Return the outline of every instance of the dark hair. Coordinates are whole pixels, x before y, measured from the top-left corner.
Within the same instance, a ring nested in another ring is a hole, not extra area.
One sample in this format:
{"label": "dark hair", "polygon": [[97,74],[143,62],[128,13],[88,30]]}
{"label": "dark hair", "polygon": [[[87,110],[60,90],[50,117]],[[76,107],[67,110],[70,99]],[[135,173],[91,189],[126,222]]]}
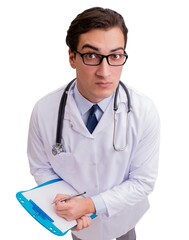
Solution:
{"label": "dark hair", "polygon": [[79,40],[80,35],[89,31],[93,29],[108,29],[114,27],[119,27],[121,30],[124,36],[125,41],[125,45],[124,48],[126,47],[128,30],[126,26],[123,18],[120,14],[113,10],[106,8],[97,7],[93,7],[88,9],[77,15],[77,16],[71,23],[69,28],[67,32],[66,40],[66,44],[67,44],[71,51],[73,51],[77,50],[77,48]]}

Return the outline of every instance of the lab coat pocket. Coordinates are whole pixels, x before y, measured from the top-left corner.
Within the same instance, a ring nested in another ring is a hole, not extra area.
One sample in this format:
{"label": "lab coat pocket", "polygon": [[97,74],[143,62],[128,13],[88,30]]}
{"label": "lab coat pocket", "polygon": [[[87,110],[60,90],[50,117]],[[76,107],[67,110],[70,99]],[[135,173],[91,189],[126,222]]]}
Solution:
{"label": "lab coat pocket", "polygon": [[51,164],[56,174],[60,176],[60,178],[61,178],[68,182],[73,179],[73,177],[76,173],[76,167],[75,169],[76,160],[73,154],[71,153],[60,153],[53,158],[55,159],[52,159]]}

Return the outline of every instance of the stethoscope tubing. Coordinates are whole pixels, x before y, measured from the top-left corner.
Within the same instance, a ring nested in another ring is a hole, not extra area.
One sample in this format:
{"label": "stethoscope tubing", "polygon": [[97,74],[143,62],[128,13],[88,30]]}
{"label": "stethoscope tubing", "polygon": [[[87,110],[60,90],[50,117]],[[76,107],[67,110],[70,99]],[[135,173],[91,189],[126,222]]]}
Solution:
{"label": "stethoscope tubing", "polygon": [[61,144],[61,139],[63,128],[63,122],[65,110],[67,99],[68,93],[70,88],[72,84],[75,80],[74,78],[71,82],[69,82],[64,91],[60,102],[58,114],[57,126],[56,137],[56,142],[57,144]]}

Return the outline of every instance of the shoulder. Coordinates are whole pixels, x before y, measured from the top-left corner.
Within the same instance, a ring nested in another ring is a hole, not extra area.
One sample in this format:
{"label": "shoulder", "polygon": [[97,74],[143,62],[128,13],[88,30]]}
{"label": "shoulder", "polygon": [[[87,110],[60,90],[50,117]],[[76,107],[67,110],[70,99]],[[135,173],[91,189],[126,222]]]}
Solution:
{"label": "shoulder", "polygon": [[127,89],[129,94],[131,109],[131,114],[133,121],[137,123],[138,124],[140,124],[145,127],[146,126],[152,125],[156,126],[160,124],[159,112],[154,102],[151,98],[132,87],[126,84]]}
{"label": "shoulder", "polygon": [[46,105],[55,101],[56,101],[60,100],[64,90],[64,87],[61,87],[45,95],[35,103],[38,105]]}
{"label": "shoulder", "polygon": [[54,115],[53,114],[57,113],[59,106],[62,95],[65,87],[61,87],[45,95],[36,102],[33,108],[33,112],[32,110],[33,115],[44,116],[49,116],[50,114]]}
{"label": "shoulder", "polygon": [[157,112],[158,112],[157,108],[153,100],[149,97],[141,92],[130,86],[126,85],[129,93],[131,104],[131,108],[135,111],[143,112],[141,111],[147,112],[152,110],[152,109]]}

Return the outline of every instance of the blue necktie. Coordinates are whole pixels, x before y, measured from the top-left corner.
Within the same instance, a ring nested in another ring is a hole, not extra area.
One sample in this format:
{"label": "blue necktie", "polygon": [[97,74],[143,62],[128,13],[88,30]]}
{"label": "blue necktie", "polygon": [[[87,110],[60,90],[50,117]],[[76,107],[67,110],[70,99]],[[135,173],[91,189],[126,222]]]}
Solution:
{"label": "blue necktie", "polygon": [[92,106],[90,110],[89,116],[87,122],[87,124],[86,125],[90,133],[92,133],[96,126],[98,122],[96,117],[95,113],[98,107],[98,105],[96,104]]}

